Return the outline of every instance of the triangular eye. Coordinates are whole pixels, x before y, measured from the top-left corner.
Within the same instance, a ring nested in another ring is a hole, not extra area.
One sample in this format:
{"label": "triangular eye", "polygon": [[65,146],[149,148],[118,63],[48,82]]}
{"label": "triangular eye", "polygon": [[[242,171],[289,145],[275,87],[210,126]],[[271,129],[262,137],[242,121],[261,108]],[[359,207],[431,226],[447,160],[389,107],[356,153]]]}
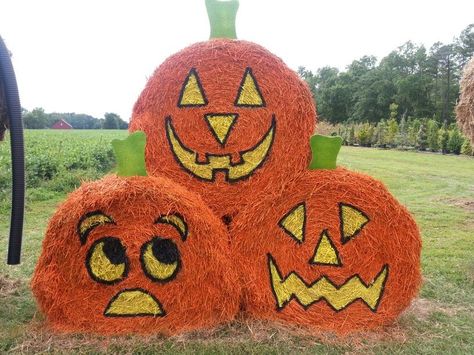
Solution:
{"label": "triangular eye", "polygon": [[247,68],[245,72],[239,88],[238,94],[234,104],[237,106],[252,107],[264,107],[265,103],[258,85],[254,76],[251,69]]}
{"label": "triangular eye", "polygon": [[339,205],[340,226],[341,240],[343,244],[347,242],[351,239],[358,235],[366,224],[370,221],[369,217],[363,212],[356,207],[349,204],[341,203]]}
{"label": "triangular eye", "polygon": [[289,236],[299,243],[303,243],[305,235],[306,213],[305,203],[303,202],[293,207],[287,214],[283,216],[279,222],[279,227],[283,229]]}
{"label": "triangular eye", "polygon": [[205,96],[197,71],[193,68],[189,73],[183,85],[180,95],[178,103],[178,107],[183,107],[202,106],[207,105],[208,102]]}

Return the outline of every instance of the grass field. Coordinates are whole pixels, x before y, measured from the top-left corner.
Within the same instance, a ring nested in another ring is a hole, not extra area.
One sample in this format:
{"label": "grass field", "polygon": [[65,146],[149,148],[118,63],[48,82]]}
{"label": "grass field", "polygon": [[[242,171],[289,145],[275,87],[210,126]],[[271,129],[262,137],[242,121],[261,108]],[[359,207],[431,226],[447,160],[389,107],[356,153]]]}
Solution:
{"label": "grass field", "polygon": [[[190,334],[168,339],[158,336],[144,338],[135,336],[106,338],[87,336],[53,335],[42,327],[42,317],[38,313],[28,285],[36,261],[39,255],[42,237],[48,220],[59,202],[65,198],[65,190],[73,188],[81,178],[97,177],[112,166],[105,164],[98,172],[91,168],[108,155],[108,143],[111,139],[125,137],[126,131],[65,132],[26,132],[31,151],[49,152],[50,158],[61,165],[65,161],[73,162],[72,154],[94,156],[80,167],[74,166],[67,171],[71,176],[64,183],[61,168],[43,181],[36,181],[28,193],[22,265],[15,266],[0,265],[0,352],[25,353],[51,352],[78,353],[108,352],[113,353],[300,353],[435,353],[474,353],[474,159],[467,157],[349,147],[343,147],[338,162],[352,169],[366,172],[383,181],[397,198],[413,213],[422,230],[423,240],[422,265],[424,281],[420,296],[395,324],[378,332],[369,332],[340,339],[330,334],[305,335],[286,328],[265,323],[239,321],[212,331]],[[8,170],[0,175],[1,211],[0,230],[0,254],[5,260],[8,230],[8,187],[1,185],[8,175]],[[7,164],[8,146],[3,142],[0,146],[0,159],[3,168]],[[31,152],[30,160],[37,156]]]}

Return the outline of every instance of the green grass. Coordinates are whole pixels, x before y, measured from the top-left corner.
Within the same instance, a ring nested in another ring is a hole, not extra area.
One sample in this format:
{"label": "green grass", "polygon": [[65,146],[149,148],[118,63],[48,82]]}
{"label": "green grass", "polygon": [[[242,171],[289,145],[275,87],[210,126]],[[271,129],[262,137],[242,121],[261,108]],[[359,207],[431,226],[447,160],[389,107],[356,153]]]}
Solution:
{"label": "green grass", "polygon": [[[343,147],[338,162],[354,170],[366,172],[384,182],[392,192],[414,215],[421,228],[423,237],[422,265],[424,282],[420,297],[397,323],[378,332],[370,332],[339,339],[330,334],[312,336],[297,334],[293,331],[271,324],[238,322],[210,331],[169,338],[157,336],[143,338],[134,336],[107,338],[80,335],[70,336],[51,334],[41,326],[43,321],[36,308],[28,284],[40,251],[41,243],[47,221],[65,195],[75,185],[67,184],[55,190],[51,188],[61,176],[57,175],[29,190],[25,225],[23,257],[21,266],[0,265],[0,352],[26,353],[47,352],[80,353],[170,353],[322,353],[337,354],[350,352],[361,353],[460,353],[474,353],[474,159],[467,157],[349,147]],[[28,142],[48,146],[45,140],[52,142],[51,152],[57,151],[57,141],[63,141],[59,161],[73,161],[69,154],[77,154],[76,143],[84,150],[99,139],[104,147],[114,138],[123,138],[127,132],[109,131],[74,131],[70,132],[40,131],[27,133]],[[4,210],[0,223],[0,254],[5,260],[8,229],[8,211]],[[8,157],[8,149],[0,143],[0,157]],[[82,169],[76,169],[76,175],[81,176],[92,167],[87,165]],[[105,169],[93,173],[95,178],[103,174]],[[6,193],[2,203],[6,205],[9,197]]]}

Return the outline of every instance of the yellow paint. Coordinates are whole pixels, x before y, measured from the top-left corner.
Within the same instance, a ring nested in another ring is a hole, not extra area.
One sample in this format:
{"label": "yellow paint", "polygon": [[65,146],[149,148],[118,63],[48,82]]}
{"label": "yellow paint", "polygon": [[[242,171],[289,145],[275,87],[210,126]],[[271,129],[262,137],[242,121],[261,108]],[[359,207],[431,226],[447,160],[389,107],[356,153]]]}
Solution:
{"label": "yellow paint", "polygon": [[341,212],[340,214],[342,219],[341,224],[342,222],[342,237],[344,241],[348,240],[356,234],[368,223],[369,219],[359,210],[351,206],[342,204],[340,206]]}
{"label": "yellow paint", "polygon": [[294,296],[302,305],[307,306],[321,299],[325,299],[333,308],[339,311],[358,298],[362,299],[370,309],[375,310],[382,293],[385,280],[389,269],[385,266],[373,282],[366,287],[357,275],[352,277],[339,287],[335,287],[326,277],[323,277],[310,287],[307,287],[303,281],[297,274],[293,272],[284,280],[270,256],[269,258],[269,268],[272,287],[276,296],[278,307],[281,308]]}
{"label": "yellow paint", "polygon": [[79,230],[81,235],[83,235],[88,231],[95,227],[109,223],[113,223],[113,220],[109,217],[99,212],[97,213],[89,216],[80,222]]}
{"label": "yellow paint", "polygon": [[248,69],[245,74],[239,95],[236,102],[237,105],[252,106],[263,106],[264,104],[263,99],[260,94],[257,88],[257,84],[256,84],[255,80]]}
{"label": "yellow paint", "polygon": [[191,150],[182,144],[177,137],[171,124],[170,120],[167,120],[166,125],[169,141],[173,153],[185,170],[198,177],[205,180],[213,181],[213,172],[216,170],[224,170],[228,171],[228,178],[230,181],[237,180],[250,176],[262,163],[268,154],[273,140],[275,127],[274,123],[261,142],[253,149],[242,154],[242,163],[235,165],[231,165],[231,155],[216,155],[208,154],[208,163],[199,163],[196,161],[197,153]]}
{"label": "yellow paint", "polygon": [[171,277],[176,270],[179,262],[175,262],[170,264],[163,263],[156,259],[153,254],[152,247],[152,243],[148,243],[148,244],[143,255],[144,266],[149,274],[155,278],[161,280],[165,280]]}
{"label": "yellow paint", "polygon": [[200,86],[199,88],[198,80],[195,73],[191,72],[187,78],[187,80],[185,84],[180,102],[180,105],[184,106],[201,105],[207,104],[206,103],[203,92],[202,92]]}
{"label": "yellow paint", "polygon": [[150,295],[140,290],[125,290],[117,294],[108,306],[105,312],[105,316],[129,316],[146,315],[157,316],[164,315],[164,313],[157,301]]}
{"label": "yellow paint", "polygon": [[221,115],[214,114],[210,114],[205,116],[206,120],[208,121],[209,125],[218,141],[223,145],[226,141],[231,128],[233,125],[238,115],[233,114]]}
{"label": "yellow paint", "polygon": [[322,235],[319,243],[315,251],[312,261],[314,263],[326,264],[331,265],[340,265],[340,261],[338,257],[337,252],[335,248],[331,243],[327,234],[325,230]]}
{"label": "yellow paint", "polygon": [[179,215],[175,214],[169,214],[171,215],[162,216],[158,219],[157,223],[162,223],[169,224],[173,226],[178,229],[178,233],[179,232],[181,237],[184,238],[187,236],[188,232],[188,228],[186,223],[185,222]]}
{"label": "yellow paint", "polygon": [[123,277],[125,270],[125,263],[118,264],[116,265],[110,262],[103,250],[104,242],[100,242],[95,245],[90,258],[88,260],[89,268],[92,273],[97,279],[108,282],[112,282],[120,279]]}
{"label": "yellow paint", "polygon": [[303,242],[304,236],[304,232],[305,216],[306,212],[305,209],[305,205],[302,203],[295,207],[292,211],[280,220],[279,225],[288,233],[294,238],[298,240],[299,242]]}

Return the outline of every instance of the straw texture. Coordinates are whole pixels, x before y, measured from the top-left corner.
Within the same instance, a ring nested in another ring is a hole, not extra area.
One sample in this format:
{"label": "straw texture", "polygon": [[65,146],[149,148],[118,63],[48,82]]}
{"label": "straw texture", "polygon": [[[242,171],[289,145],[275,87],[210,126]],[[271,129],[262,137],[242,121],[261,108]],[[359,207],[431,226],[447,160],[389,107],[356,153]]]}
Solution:
{"label": "straw texture", "polygon": [[[266,185],[281,186],[285,177],[306,169],[310,159],[309,139],[315,128],[316,114],[311,94],[305,83],[277,57],[258,45],[245,41],[216,39],[192,45],[167,59],[153,74],[135,105],[130,126],[130,131],[141,130],[147,133],[146,161],[149,174],[158,174],[170,177],[192,191],[199,193],[207,204],[220,216],[230,220],[252,195]],[[170,140],[175,144],[173,150]]]}
{"label": "straw texture", "polygon": [[59,332],[89,332],[102,334],[133,333],[157,333],[172,334],[209,327],[231,320],[238,311],[240,290],[229,256],[229,240],[226,228],[199,197],[167,179],[158,177],[135,177],[123,178],[111,175],[97,181],[83,184],[79,189],[69,195],[50,221],[43,244],[43,249],[32,280],[32,289],[49,326]]}
{"label": "straw texture", "polygon": [[464,69],[460,84],[460,97],[456,107],[456,115],[458,123],[464,134],[474,146],[474,57],[467,64]]}
{"label": "straw texture", "polygon": [[420,258],[421,242],[418,228],[407,210],[401,206],[381,183],[366,175],[348,171],[342,167],[335,170],[320,170],[308,171],[289,180],[282,193],[274,193],[270,188],[254,196],[254,201],[243,209],[235,219],[230,232],[233,238],[233,260],[237,261],[244,292],[243,303],[247,317],[291,323],[314,329],[332,330],[343,333],[372,328],[392,322],[410,303],[417,293],[420,283]]}

